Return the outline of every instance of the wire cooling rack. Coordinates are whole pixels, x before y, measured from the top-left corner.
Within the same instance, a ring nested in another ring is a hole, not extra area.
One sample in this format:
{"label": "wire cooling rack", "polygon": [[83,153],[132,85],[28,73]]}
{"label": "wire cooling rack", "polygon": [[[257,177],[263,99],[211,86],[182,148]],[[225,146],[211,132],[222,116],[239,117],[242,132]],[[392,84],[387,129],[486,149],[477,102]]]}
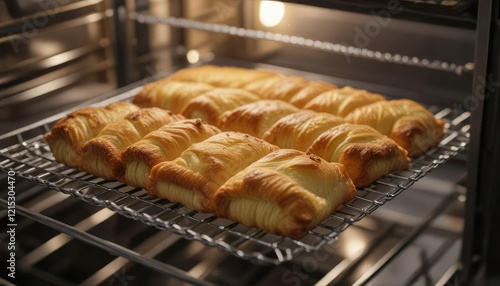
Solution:
{"label": "wire cooling rack", "polygon": [[[438,109],[430,107],[431,112],[446,122],[446,130],[445,137],[439,146],[413,161],[409,169],[387,175],[367,187],[358,190],[356,198],[326,219],[304,237],[297,240],[286,237],[270,234],[256,228],[251,228],[226,219],[222,219],[208,213],[201,213],[187,208],[180,204],[149,196],[143,189],[129,186],[117,181],[103,179],[66,166],[56,161],[43,137],[56,120],[31,128],[26,128],[17,133],[11,134],[0,138],[0,169],[5,172],[14,171],[17,176],[76,197],[91,204],[109,208],[125,216],[162,229],[167,229],[188,239],[193,239],[240,257],[261,264],[278,264],[290,260],[300,253],[316,250],[326,243],[333,242],[341,232],[399,194],[428,173],[466,148],[469,139],[468,128],[469,113],[448,109]],[[121,101],[127,97],[123,96],[114,98]]]}

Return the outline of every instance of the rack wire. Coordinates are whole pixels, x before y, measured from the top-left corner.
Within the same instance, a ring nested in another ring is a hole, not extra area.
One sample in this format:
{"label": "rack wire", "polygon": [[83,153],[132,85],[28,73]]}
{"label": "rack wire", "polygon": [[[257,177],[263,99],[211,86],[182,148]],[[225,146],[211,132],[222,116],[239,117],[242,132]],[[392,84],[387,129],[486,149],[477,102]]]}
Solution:
{"label": "rack wire", "polygon": [[133,12],[129,14],[129,18],[142,24],[162,24],[171,26],[177,28],[191,29],[220,34],[226,34],[245,38],[261,40],[266,40],[319,50],[341,55],[397,64],[410,66],[455,73],[459,75],[472,72],[474,69],[474,63],[459,64],[438,60],[431,60],[414,56],[404,55],[378,51],[347,45],[340,43],[335,43],[297,36],[252,29],[215,23],[209,23],[190,19],[168,16],[161,17],[152,15],[145,12]]}
{"label": "rack wire", "polygon": [[[70,195],[92,204],[108,208],[127,217],[138,220],[146,224],[177,233],[187,239],[196,240],[242,258],[264,265],[272,264],[276,265],[292,259],[300,253],[317,250],[326,243],[334,242],[338,234],[405,190],[428,173],[465,149],[469,141],[468,120],[470,113],[457,111],[449,108],[441,109],[430,107],[431,112],[446,122],[446,130],[445,137],[438,147],[413,160],[409,169],[384,176],[368,187],[358,189],[357,196],[343,208],[335,212],[301,239],[296,239],[270,234],[256,228],[247,227],[229,220],[220,218],[208,213],[201,213],[187,208],[180,204],[149,196],[144,189],[129,186],[120,182],[97,177],[66,166],[56,161],[44,139],[46,133],[55,122],[55,120],[5,136],[0,139],[0,169],[5,172],[14,171],[16,175],[38,184]],[[107,103],[114,100],[125,100],[134,93],[129,92],[112,98]]]}

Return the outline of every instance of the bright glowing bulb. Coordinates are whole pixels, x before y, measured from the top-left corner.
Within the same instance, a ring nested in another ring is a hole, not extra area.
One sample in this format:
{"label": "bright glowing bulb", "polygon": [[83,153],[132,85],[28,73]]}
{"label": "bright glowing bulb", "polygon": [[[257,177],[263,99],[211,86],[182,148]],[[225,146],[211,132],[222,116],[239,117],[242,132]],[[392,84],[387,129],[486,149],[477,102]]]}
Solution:
{"label": "bright glowing bulb", "polygon": [[359,255],[367,246],[365,241],[361,239],[353,237],[351,238],[345,242],[345,248],[344,250],[348,258],[349,257],[355,257]]}
{"label": "bright glowing bulb", "polygon": [[187,61],[192,64],[197,63],[199,61],[200,57],[198,51],[194,50],[189,50],[186,55]]}
{"label": "bright glowing bulb", "polygon": [[259,19],[262,25],[266,27],[273,27],[279,24],[282,20],[284,16],[285,12],[285,7],[282,2],[272,1],[261,1],[260,5],[259,14]]}

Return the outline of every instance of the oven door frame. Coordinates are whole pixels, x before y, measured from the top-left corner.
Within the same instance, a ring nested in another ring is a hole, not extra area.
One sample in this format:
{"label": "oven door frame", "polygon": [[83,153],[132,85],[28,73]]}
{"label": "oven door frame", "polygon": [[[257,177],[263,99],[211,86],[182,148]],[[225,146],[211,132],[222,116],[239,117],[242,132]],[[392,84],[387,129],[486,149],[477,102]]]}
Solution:
{"label": "oven door frame", "polygon": [[476,42],[475,66],[473,88],[471,96],[463,100],[469,102],[471,114],[471,134],[468,170],[467,199],[461,263],[461,271],[458,283],[469,285],[500,285],[500,279],[500,231],[497,224],[500,219],[500,194],[497,189],[500,184],[500,177],[498,173],[500,166],[500,61],[500,2],[489,0],[481,0],[479,3]]}

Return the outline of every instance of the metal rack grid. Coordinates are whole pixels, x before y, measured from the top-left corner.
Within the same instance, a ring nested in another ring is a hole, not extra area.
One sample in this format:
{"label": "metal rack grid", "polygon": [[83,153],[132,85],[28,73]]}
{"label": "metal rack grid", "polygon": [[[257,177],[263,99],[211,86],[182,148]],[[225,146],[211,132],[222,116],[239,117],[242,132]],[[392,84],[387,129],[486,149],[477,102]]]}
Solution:
{"label": "metal rack grid", "polygon": [[[44,135],[56,120],[4,137],[0,141],[0,169],[5,172],[13,170],[17,176],[76,197],[92,204],[108,208],[127,217],[138,220],[161,229],[166,229],[181,235],[185,238],[195,240],[242,258],[262,264],[278,264],[290,260],[303,252],[316,250],[326,243],[333,242],[341,232],[405,190],[433,169],[442,164],[466,148],[469,139],[468,130],[468,112],[461,112],[447,108],[443,110],[429,107],[435,114],[446,122],[446,134],[440,145],[419,158],[414,159],[409,169],[384,176],[368,187],[359,189],[356,198],[326,219],[304,237],[297,240],[286,237],[270,234],[256,228],[250,228],[226,219],[217,218],[213,214],[196,212],[179,204],[149,196],[143,189],[132,187],[117,181],[103,179],[66,166],[55,161],[44,139]],[[126,99],[135,93],[129,92],[112,98],[106,102]]]}
{"label": "metal rack grid", "polygon": [[216,23],[210,23],[184,18],[168,16],[160,17],[149,14],[145,12],[133,12],[128,15],[129,19],[136,21],[142,24],[162,24],[177,28],[191,29],[220,34],[225,34],[245,38],[261,40],[265,40],[314,49],[336,54],[390,63],[442,71],[454,73],[458,75],[465,73],[471,73],[474,69],[474,63],[469,63],[459,64],[407,55],[396,54],[378,51],[346,45],[342,43],[335,43],[297,36],[239,27]]}

